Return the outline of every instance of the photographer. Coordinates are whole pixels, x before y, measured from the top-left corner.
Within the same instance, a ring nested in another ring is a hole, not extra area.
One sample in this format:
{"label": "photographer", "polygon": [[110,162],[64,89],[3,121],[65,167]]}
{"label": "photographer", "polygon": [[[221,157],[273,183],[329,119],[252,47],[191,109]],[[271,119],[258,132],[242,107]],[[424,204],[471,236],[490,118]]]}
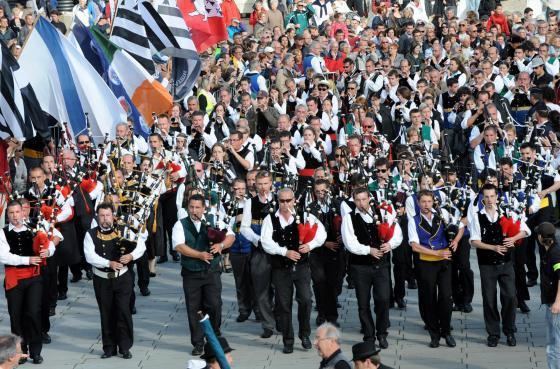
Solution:
{"label": "photographer", "polygon": [[280,114],[275,108],[269,108],[269,94],[265,91],[259,91],[257,95],[257,105],[255,110],[251,109],[247,112],[246,117],[249,123],[250,130],[252,135],[256,133],[261,137],[266,137],[266,132],[271,128],[277,128],[277,121]]}

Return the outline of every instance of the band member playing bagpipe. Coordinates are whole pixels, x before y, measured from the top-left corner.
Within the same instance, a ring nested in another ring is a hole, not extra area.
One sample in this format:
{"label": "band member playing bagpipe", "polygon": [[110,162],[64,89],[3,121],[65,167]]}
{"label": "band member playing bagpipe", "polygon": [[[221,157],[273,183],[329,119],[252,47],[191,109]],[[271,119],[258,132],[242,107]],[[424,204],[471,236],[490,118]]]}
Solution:
{"label": "band member playing bagpipe", "polygon": [[[540,208],[537,213],[528,218],[528,225],[531,229],[543,222],[555,219],[554,207],[555,193],[560,187],[560,174],[552,169],[551,163],[546,160],[539,160],[537,156],[537,147],[532,142],[527,142],[522,144],[520,148],[521,156],[521,161],[514,166],[514,170],[517,180],[522,181],[522,188],[528,187],[529,192],[536,192],[540,200]],[[537,284],[538,272],[535,251],[536,240],[534,235],[529,235],[527,242],[527,286],[531,287]],[[529,197],[527,200],[529,207],[532,205]]]}
{"label": "band member playing bagpipe", "polygon": [[243,213],[246,202],[246,184],[244,180],[240,178],[236,178],[232,184],[233,193],[230,200],[223,205],[227,214],[226,222],[235,233],[235,241],[230,249],[230,260],[233,272],[236,288],[236,295],[239,315],[236,319],[237,322],[243,322],[247,320],[254,308],[257,317],[258,307],[255,300],[251,278],[250,266],[252,246],[251,242],[241,234],[240,230]]}
{"label": "band member playing bagpipe", "polygon": [[39,232],[35,235],[23,222],[24,218],[21,202],[14,200],[7,204],[7,216],[9,224],[0,231],[0,263],[5,264],[5,281],[4,285],[12,334],[22,337],[22,351],[29,355],[35,365],[44,362],[41,355],[42,345],[42,296],[43,281],[41,277],[41,267],[47,264],[45,259],[54,254],[55,246],[62,237],[56,230]]}
{"label": "band member playing bagpipe", "polygon": [[282,144],[279,138],[273,138],[269,144],[266,154],[260,166],[262,170],[266,170],[272,174],[274,187],[277,188],[288,185],[291,179],[297,178],[296,160],[293,156],[284,153],[282,149]]}
{"label": "band member playing bagpipe", "polygon": [[116,224],[114,204],[104,202],[98,206],[96,221],[98,225],[87,232],[84,241],[84,251],[87,262],[93,266],[93,286],[100,314],[103,350],[102,358],[116,356],[118,351],[125,360],[132,357],[130,350],[133,344],[133,325],[130,304],[133,285],[132,276],[128,269],[128,264],[141,257],[145,251],[146,232],[142,232],[133,242],[125,238],[124,229]]}
{"label": "band member playing bagpipe", "polygon": [[235,236],[231,229],[227,229],[227,233],[213,227],[218,223],[213,221],[212,217],[205,218],[206,202],[205,197],[199,194],[193,194],[188,200],[188,217],[178,220],[173,227],[173,247],[181,256],[181,274],[183,278],[183,286],[187,308],[189,327],[191,335],[191,342],[193,346],[192,355],[201,355],[204,344],[204,334],[199,323],[198,312],[202,310],[209,315],[213,328],[218,336],[220,332],[222,304],[221,295],[222,291],[221,276],[221,270],[222,252],[230,247],[235,240]]}
{"label": "band member playing bagpipe", "polygon": [[291,188],[283,188],[278,191],[279,210],[264,219],[261,231],[261,243],[264,250],[269,254],[272,268],[272,282],[275,288],[275,302],[284,344],[283,353],[288,354],[293,353],[294,335],[292,321],[292,308],[294,288],[298,305],[299,336],[304,349],[311,349],[312,345],[309,337],[311,333],[310,320],[312,306],[311,299],[311,272],[309,264],[309,252],[315,248],[322,246],[327,237],[323,224],[313,215],[304,213],[303,223],[299,223],[299,219],[294,208],[295,202],[295,194]]}
{"label": "band member playing bagpipe", "polygon": [[[149,143],[152,156],[152,166],[154,175],[164,175],[165,180],[166,192],[162,194],[159,200],[159,206],[161,206],[164,225],[164,243],[166,247],[169,243],[170,251],[174,261],[179,261],[179,256],[172,248],[170,243],[173,224],[177,221],[177,217],[178,209],[176,203],[178,186],[182,183],[187,174],[186,169],[179,156],[174,152],[164,149],[163,140],[159,134],[151,134],[149,137]],[[158,262],[162,263],[167,261],[167,252],[166,255],[161,257]]]}
{"label": "band member playing bagpipe", "polygon": [[[365,341],[374,341],[377,336],[380,347],[385,349],[389,346],[387,340],[389,321],[390,284],[389,273],[389,259],[390,251],[399,246],[402,240],[402,232],[398,223],[390,223],[386,222],[387,212],[380,204],[370,204],[370,197],[367,188],[363,187],[354,189],[353,197],[356,208],[343,217],[341,230],[343,242],[349,254],[349,273],[354,281],[358,306],[359,317]],[[370,302],[372,292],[375,305],[376,323],[374,323],[370,307]]]}
{"label": "band member playing bagpipe", "polygon": [[272,312],[272,302],[270,298],[271,274],[271,267],[269,258],[263,249],[261,243],[261,230],[264,218],[277,210],[277,203],[275,195],[271,192],[272,188],[272,181],[271,174],[265,171],[259,171],[256,176],[256,183],[257,195],[245,201],[240,233],[252,243],[251,268],[251,273],[255,298],[261,316],[263,329],[262,338],[271,338],[275,322]]}
{"label": "band member playing bagpipe", "polygon": [[310,253],[309,258],[311,269],[311,274],[318,313],[316,321],[318,326],[327,321],[338,326],[337,298],[340,292],[345,271],[345,259],[344,250],[341,246],[341,226],[340,205],[332,195],[330,183],[325,179],[320,179],[315,181],[313,189],[316,200],[309,205],[311,212],[324,226],[327,236],[323,247],[317,247]]}
{"label": "band member playing bagpipe", "polygon": [[456,343],[451,333],[452,300],[451,281],[451,260],[452,250],[456,249],[462,233],[463,224],[460,224],[460,232],[454,239],[448,241],[445,231],[445,223],[449,221],[449,213],[444,209],[440,209],[437,214],[434,209],[434,193],[425,189],[418,192],[419,212],[408,219],[408,231],[409,243],[413,251],[419,254],[420,259],[417,264],[418,289],[419,307],[421,311],[421,315],[428,329],[431,339],[429,346],[433,348],[439,347],[440,338],[443,337],[448,347],[455,347]]}
{"label": "band member playing bagpipe", "polygon": [[501,315],[502,329],[507,338],[507,345],[516,346],[515,331],[515,317],[516,305],[514,271],[511,259],[511,252],[518,241],[532,234],[523,219],[508,218],[507,214],[501,214],[497,203],[498,199],[498,192],[496,186],[486,183],[481,190],[484,207],[475,215],[470,218],[468,225],[471,236],[470,241],[473,246],[477,248],[477,254],[480,272],[484,315],[484,319],[488,335],[487,346],[496,348],[500,337],[500,315],[498,311],[497,292],[497,285],[500,286]]}

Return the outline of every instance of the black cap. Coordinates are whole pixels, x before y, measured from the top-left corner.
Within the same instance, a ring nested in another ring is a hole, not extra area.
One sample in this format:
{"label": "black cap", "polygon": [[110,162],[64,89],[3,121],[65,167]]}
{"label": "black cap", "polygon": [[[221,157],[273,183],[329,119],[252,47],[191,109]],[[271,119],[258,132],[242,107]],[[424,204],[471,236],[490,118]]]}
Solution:
{"label": "black cap", "polygon": [[[200,358],[204,360],[212,359],[216,357],[216,354],[213,348],[210,344],[209,342],[206,342],[204,346],[204,353]],[[233,351],[226,339],[223,337],[217,337],[221,347],[224,352],[224,353],[228,353],[232,351]]]}
{"label": "black cap", "polygon": [[555,237],[556,228],[555,227],[552,223],[548,222],[542,222],[536,229],[536,233],[544,239],[550,239]]}
{"label": "black cap", "polygon": [[352,350],[353,357],[351,361],[364,360],[370,357],[379,353],[381,349],[378,349],[373,341],[366,341],[353,345]]}

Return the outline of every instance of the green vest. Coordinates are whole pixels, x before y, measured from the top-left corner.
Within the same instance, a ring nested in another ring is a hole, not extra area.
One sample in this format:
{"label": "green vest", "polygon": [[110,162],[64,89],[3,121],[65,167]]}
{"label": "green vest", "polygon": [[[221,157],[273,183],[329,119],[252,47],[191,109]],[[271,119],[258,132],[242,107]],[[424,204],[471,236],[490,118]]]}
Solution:
{"label": "green vest", "polygon": [[[197,232],[196,227],[189,217],[180,220],[184,231],[185,243],[191,248],[203,252],[208,252],[210,247],[208,238],[206,224],[201,224],[200,232]],[[182,267],[191,272],[209,271],[215,271],[219,270],[221,258],[221,255],[215,255],[213,260],[209,264],[201,260],[181,255],[181,263]]]}

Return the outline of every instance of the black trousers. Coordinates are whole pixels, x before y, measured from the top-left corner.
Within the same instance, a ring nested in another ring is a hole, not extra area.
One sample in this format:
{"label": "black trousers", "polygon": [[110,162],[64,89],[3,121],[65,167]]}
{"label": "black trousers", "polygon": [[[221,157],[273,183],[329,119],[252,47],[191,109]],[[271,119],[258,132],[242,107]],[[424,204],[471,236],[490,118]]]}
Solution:
{"label": "black trousers", "polygon": [[209,315],[210,321],[216,334],[220,333],[222,304],[221,294],[222,290],[221,275],[220,271],[214,271],[192,272],[183,268],[181,272],[183,279],[183,288],[185,296],[187,311],[188,322],[191,335],[191,342],[193,346],[199,346],[204,344],[204,333],[199,322],[200,318],[198,314],[199,311]]}
{"label": "black trousers", "polygon": [[56,307],[57,305],[58,289],[57,285],[58,271],[58,262],[55,256],[47,258],[47,265],[45,269],[45,273],[48,274],[46,285],[44,282],[43,287],[45,293],[46,291],[48,298],[48,307]]}
{"label": "black trousers", "polygon": [[[42,290],[41,309],[41,328],[42,332],[48,333],[51,327],[50,322],[49,311],[52,305],[52,288],[54,284],[54,306],[56,306],[56,299],[57,295],[56,288],[56,262],[51,261],[52,257],[47,259],[47,265],[41,267]],[[54,276],[51,271],[54,269]]]}
{"label": "black trousers", "polygon": [[42,348],[42,330],[41,323],[42,319],[41,315],[43,294],[43,283],[41,275],[25,279],[19,281],[17,286],[5,292],[10,319],[11,333],[22,338],[22,350],[27,353],[32,357],[40,355]]}
{"label": "black trousers", "polygon": [[[162,212],[164,232],[164,250],[167,250],[169,247],[169,253],[172,254],[176,253],[173,249],[171,240],[172,238],[172,230],[174,225],[177,221],[177,216],[178,210],[176,204],[177,191],[168,191],[160,196],[159,200],[159,204],[162,208]],[[167,251],[165,251],[165,255],[167,255]]]}
{"label": "black trousers", "polygon": [[250,265],[251,276],[256,302],[262,318],[262,324],[263,328],[272,330],[275,325],[275,318],[272,311],[272,301],[270,292],[271,286],[271,268],[268,254],[263,251],[261,246],[252,250]]}
{"label": "black trousers", "polygon": [[233,272],[235,282],[238,307],[239,314],[249,316],[251,313],[255,305],[254,291],[251,278],[251,271],[250,266],[251,258],[251,254],[230,253],[230,260]]}
{"label": "black trousers", "polygon": [[472,302],[474,294],[474,274],[471,268],[470,261],[470,254],[471,246],[468,237],[462,237],[456,252],[453,253],[452,258],[452,297],[456,305],[463,306]]}
{"label": "black trousers", "polygon": [[121,353],[129,351],[133,344],[133,322],[130,308],[130,304],[132,289],[132,274],[128,271],[114,279],[107,279],[94,275],[93,280],[93,284],[98,307],[100,312],[103,350],[106,353],[111,353],[117,350],[117,346]]}
{"label": "black trousers", "polygon": [[418,287],[419,305],[422,306],[424,323],[426,324],[431,337],[438,337],[450,334],[450,325],[452,313],[452,302],[451,263],[445,260],[439,261],[427,261],[419,260],[417,265],[418,269]]}
{"label": "black trousers", "polygon": [[138,258],[135,262],[137,267],[138,281],[138,285],[141,290],[149,286],[150,276],[148,254],[149,253],[145,252],[142,257]]}
{"label": "black trousers", "polygon": [[515,333],[515,319],[517,300],[516,302],[515,279],[512,261],[498,265],[479,265],[483,305],[483,311],[486,330],[489,335],[500,336],[500,312],[498,311],[497,290],[497,286],[500,286],[501,318],[503,331],[506,335]]}
{"label": "black trousers", "polygon": [[[527,278],[530,280],[537,280],[539,275],[537,266],[535,248],[538,248],[541,259],[543,254],[542,246],[537,245],[536,236],[535,232],[531,232],[533,233],[527,238],[526,249]],[[554,216],[554,210],[551,203],[547,208],[540,209],[538,213],[532,216],[527,220],[527,224],[530,229],[534,229],[543,222],[549,222],[553,220]]]}
{"label": "black trousers", "polygon": [[311,271],[311,276],[313,283],[313,288],[315,295],[318,313],[322,317],[329,322],[335,322],[338,318],[337,304],[338,290],[338,286],[344,273],[345,263],[342,250],[334,252],[328,249],[323,246],[311,252],[309,259]]}
{"label": "black trousers", "polygon": [[[407,232],[403,232],[403,241],[400,246],[392,250],[392,257],[394,281],[393,294],[394,299],[403,299],[405,296],[405,282],[414,279],[414,275],[412,259],[412,250],[408,243],[408,239]],[[399,226],[406,231],[408,222],[406,216],[399,217]]]}
{"label": "black trousers", "polygon": [[[389,309],[390,293],[389,268],[388,264],[379,266],[349,264],[349,272],[355,284],[355,289],[358,305],[358,312],[360,321],[364,336],[363,341],[374,341],[376,337],[387,336],[387,331],[389,324]],[[371,310],[370,303],[372,295],[375,305],[374,309],[376,316],[376,322],[374,323]]]}
{"label": "black trousers", "polygon": [[521,245],[515,247],[512,253],[512,258],[515,277],[515,284],[517,301],[523,301],[530,300],[530,296],[529,291],[527,284],[527,272],[525,266],[527,261],[526,240],[527,239],[523,239]]}
{"label": "black trousers", "polygon": [[292,310],[294,290],[295,289],[296,300],[298,304],[298,309],[299,337],[309,337],[311,333],[310,320],[312,307],[311,298],[311,274],[310,267],[308,262],[296,264],[294,268],[272,268],[272,282],[275,287],[275,293],[276,311],[279,319],[284,345],[290,346],[294,344],[294,331],[292,321]]}

